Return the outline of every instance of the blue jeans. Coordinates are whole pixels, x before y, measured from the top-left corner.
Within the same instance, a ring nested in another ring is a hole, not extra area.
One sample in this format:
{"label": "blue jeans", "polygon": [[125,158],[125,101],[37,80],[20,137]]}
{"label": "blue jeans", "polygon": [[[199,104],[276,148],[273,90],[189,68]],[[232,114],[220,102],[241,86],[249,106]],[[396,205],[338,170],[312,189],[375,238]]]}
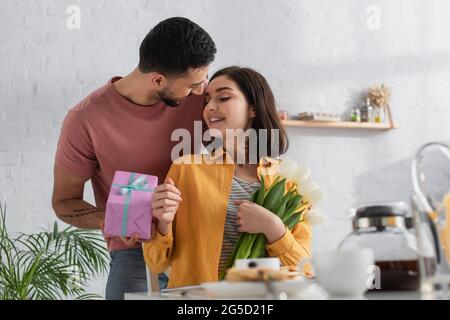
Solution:
{"label": "blue jeans", "polygon": [[[125,292],[147,292],[148,288],[147,287],[146,268],[141,248],[134,248],[130,249],[116,250],[110,252],[111,261],[110,262],[110,269],[107,282],[105,296],[106,300],[123,300]],[[167,275],[164,273],[158,275],[160,288],[163,289],[167,287],[168,279]]]}

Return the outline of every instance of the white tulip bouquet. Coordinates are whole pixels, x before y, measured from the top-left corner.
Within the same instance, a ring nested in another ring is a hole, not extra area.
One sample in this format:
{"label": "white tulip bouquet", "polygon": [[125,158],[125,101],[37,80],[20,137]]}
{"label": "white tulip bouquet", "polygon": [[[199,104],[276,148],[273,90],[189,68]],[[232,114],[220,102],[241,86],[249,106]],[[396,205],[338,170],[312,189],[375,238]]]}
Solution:
{"label": "white tulip bouquet", "polygon": [[[323,223],[325,217],[315,206],[324,198],[324,193],[316,182],[312,180],[309,168],[302,165],[298,165],[289,158],[283,158],[276,173],[261,175],[261,186],[253,195],[250,200],[262,206],[280,217],[284,224],[291,230],[299,223],[303,222],[312,225]],[[224,277],[226,270],[232,267],[236,259],[259,258],[265,256],[266,239],[264,234],[258,234],[242,233],[239,238],[224,270],[221,275],[221,280]]]}

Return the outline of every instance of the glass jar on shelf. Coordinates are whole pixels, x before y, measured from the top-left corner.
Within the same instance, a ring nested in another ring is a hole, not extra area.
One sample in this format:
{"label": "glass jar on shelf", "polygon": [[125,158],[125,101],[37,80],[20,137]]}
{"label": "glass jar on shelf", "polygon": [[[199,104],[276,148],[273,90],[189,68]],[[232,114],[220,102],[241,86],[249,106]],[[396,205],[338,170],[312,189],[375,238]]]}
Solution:
{"label": "glass jar on shelf", "polygon": [[373,110],[373,122],[378,123],[384,123],[385,121],[385,113],[384,108],[379,106],[375,106]]}
{"label": "glass jar on shelf", "polygon": [[360,109],[358,108],[353,108],[350,114],[350,121],[353,122],[361,122],[361,116]]}
{"label": "glass jar on shelf", "polygon": [[361,118],[361,122],[371,122],[373,119],[373,108],[371,104],[370,99],[368,96],[365,101],[365,103],[360,109]]}

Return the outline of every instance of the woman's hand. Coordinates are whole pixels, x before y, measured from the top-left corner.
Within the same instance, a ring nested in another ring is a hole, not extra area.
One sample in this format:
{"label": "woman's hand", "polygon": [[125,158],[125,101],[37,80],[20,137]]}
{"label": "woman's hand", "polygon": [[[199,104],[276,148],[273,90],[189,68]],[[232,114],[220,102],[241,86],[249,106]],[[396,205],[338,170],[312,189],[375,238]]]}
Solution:
{"label": "woman's hand", "polygon": [[269,243],[272,243],[282,238],[286,231],[286,227],[279,217],[267,209],[248,200],[238,200],[234,202],[238,206],[239,204],[238,217],[239,232],[256,233],[263,233],[266,237]]}
{"label": "woman's hand", "polygon": [[158,185],[153,194],[151,204],[153,211],[153,215],[158,222],[157,225],[159,232],[163,235],[167,234],[175,217],[179,204],[182,200],[181,196],[181,192],[176,188],[172,179],[171,178],[167,178],[164,184]]}

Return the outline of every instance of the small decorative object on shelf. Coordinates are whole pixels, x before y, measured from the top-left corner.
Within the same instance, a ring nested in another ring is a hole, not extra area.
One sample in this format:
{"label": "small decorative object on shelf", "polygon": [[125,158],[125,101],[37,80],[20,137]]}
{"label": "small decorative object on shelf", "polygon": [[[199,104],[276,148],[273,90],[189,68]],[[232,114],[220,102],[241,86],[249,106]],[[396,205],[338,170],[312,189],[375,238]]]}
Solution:
{"label": "small decorative object on shelf", "polygon": [[341,119],[340,115],[332,113],[322,112],[302,112],[300,113],[299,114],[299,120],[312,121],[329,121],[333,122],[340,121]]}
{"label": "small decorative object on shelf", "polygon": [[365,104],[360,108],[361,122],[372,122],[373,112],[373,107],[371,106],[370,99],[369,97],[366,97],[365,102]]}
{"label": "small decorative object on shelf", "polygon": [[378,123],[384,123],[385,121],[385,117],[384,108],[383,108],[376,106],[375,105],[373,112],[373,122]]}
{"label": "small decorative object on shelf", "polygon": [[355,108],[351,110],[350,118],[351,122],[361,122],[361,117],[360,110],[359,108]]}
{"label": "small decorative object on shelf", "polygon": [[389,105],[391,94],[391,89],[383,84],[379,86],[374,86],[369,88],[368,93],[368,97],[374,107],[374,122],[381,123],[385,122],[385,110]]}

